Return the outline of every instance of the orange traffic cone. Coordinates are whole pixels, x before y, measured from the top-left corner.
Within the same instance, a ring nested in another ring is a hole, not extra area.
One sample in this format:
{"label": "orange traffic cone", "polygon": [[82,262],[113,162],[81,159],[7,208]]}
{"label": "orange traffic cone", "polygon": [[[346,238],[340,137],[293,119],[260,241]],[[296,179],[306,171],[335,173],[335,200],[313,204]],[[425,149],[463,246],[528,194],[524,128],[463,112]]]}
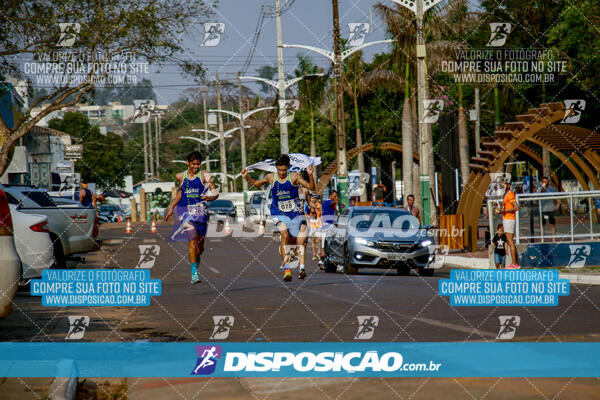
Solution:
{"label": "orange traffic cone", "polygon": [[230,225],[229,220],[227,217],[225,222],[224,229],[224,233],[228,234],[231,233],[231,229]]}
{"label": "orange traffic cone", "polygon": [[132,230],[131,221],[128,219],[127,221],[125,233],[128,234],[132,234]]}
{"label": "orange traffic cone", "polygon": [[265,232],[265,227],[263,221],[261,221],[259,225],[259,234],[263,235]]}
{"label": "orange traffic cone", "polygon": [[151,225],[151,233],[157,233],[157,229],[156,224],[154,219],[153,218]]}

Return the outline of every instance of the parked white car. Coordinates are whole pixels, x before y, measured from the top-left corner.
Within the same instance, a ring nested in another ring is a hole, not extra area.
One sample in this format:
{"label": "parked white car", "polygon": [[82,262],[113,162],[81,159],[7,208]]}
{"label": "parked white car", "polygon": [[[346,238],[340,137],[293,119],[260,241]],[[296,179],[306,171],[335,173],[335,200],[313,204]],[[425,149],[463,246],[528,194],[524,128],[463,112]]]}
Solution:
{"label": "parked white car", "polygon": [[53,249],[47,217],[43,215],[35,214],[27,214],[19,211],[16,205],[11,204],[10,208],[13,224],[15,245],[22,264],[22,279],[40,278],[42,274],[42,270],[50,268],[54,262]]}
{"label": "parked white car", "polygon": [[81,253],[92,251],[95,247],[95,239],[98,234],[98,221],[94,207],[83,207],[79,202],[62,198],[58,204],[49,196],[45,190],[25,186],[7,185],[5,189],[8,202],[17,206],[20,212],[47,216],[51,239],[53,244],[56,264],[59,268],[64,268],[66,264],[66,258],[76,253]]}
{"label": "parked white car", "polygon": [[4,187],[0,184],[0,294],[0,318],[6,316],[10,313],[12,300],[16,292],[18,286],[21,268],[21,262],[15,247],[13,236],[13,225],[9,205],[4,191]]}

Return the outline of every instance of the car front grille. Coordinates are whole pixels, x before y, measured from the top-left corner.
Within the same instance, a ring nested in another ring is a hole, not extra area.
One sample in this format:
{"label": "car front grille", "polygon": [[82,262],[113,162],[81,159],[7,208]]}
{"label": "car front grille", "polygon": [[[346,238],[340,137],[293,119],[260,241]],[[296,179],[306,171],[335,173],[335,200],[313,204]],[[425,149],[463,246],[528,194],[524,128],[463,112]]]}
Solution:
{"label": "car front grille", "polygon": [[377,242],[377,247],[380,249],[389,251],[402,252],[411,252],[415,250],[416,249],[414,244],[410,243],[388,242]]}

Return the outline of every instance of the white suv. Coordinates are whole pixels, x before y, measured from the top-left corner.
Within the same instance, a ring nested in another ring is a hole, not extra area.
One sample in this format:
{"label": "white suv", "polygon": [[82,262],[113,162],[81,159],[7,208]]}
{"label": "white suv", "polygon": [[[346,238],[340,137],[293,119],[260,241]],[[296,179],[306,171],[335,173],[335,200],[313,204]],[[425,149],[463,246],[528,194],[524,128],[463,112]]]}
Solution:
{"label": "white suv", "polygon": [[21,262],[15,247],[13,235],[13,227],[10,209],[7,198],[4,192],[4,187],[0,184],[0,317],[7,316],[10,312],[12,300],[16,292],[20,278],[21,268]]}

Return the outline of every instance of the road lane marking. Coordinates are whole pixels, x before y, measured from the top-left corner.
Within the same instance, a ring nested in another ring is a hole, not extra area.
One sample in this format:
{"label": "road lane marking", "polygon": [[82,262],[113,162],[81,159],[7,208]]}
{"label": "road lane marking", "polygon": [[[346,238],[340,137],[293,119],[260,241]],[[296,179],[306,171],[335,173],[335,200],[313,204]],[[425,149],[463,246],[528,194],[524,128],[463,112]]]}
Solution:
{"label": "road lane marking", "polygon": [[209,266],[208,268],[214,273],[216,274],[220,274],[220,271],[214,268]]}
{"label": "road lane marking", "polygon": [[[498,333],[490,332],[457,324],[444,322],[430,318],[416,317],[399,313],[395,311],[384,308],[387,313],[396,315],[406,319],[418,321],[429,325],[436,326],[473,335],[487,336],[495,339]],[[320,295],[340,301],[355,305],[356,301],[346,299],[319,291],[309,289],[301,287],[297,290],[300,290]],[[380,311],[380,307],[371,306],[361,303],[359,306]]]}

